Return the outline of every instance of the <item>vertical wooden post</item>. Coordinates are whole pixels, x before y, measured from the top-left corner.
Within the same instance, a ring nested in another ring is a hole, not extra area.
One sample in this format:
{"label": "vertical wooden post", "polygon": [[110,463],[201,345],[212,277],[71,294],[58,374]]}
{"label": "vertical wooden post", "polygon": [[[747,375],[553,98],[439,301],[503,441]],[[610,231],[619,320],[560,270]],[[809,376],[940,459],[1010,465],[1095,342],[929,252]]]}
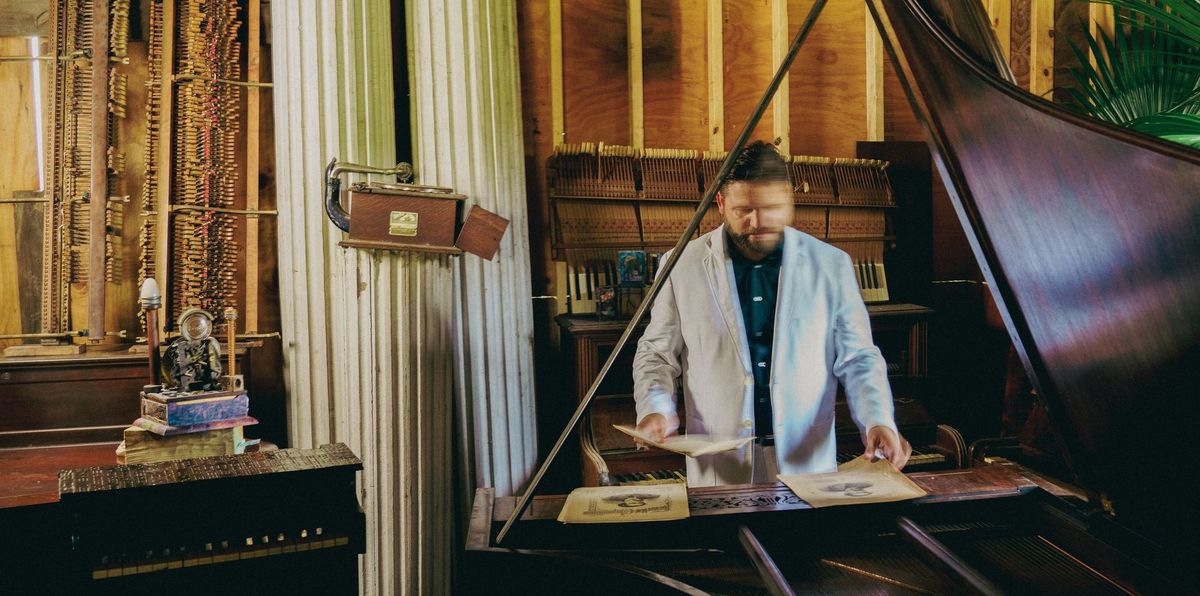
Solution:
{"label": "vertical wooden post", "polygon": [[156,174],[160,177],[155,204],[156,221],[155,252],[154,262],[155,266],[154,277],[160,281],[160,287],[163,294],[163,314],[158,317],[159,337],[165,337],[163,331],[172,314],[170,307],[173,284],[170,278],[169,243],[171,235],[170,222],[170,199],[174,179],[171,164],[174,137],[172,127],[174,91],[173,80],[174,74],[175,0],[162,0],[162,41],[159,124],[157,133],[159,137]]}
{"label": "vertical wooden post", "polygon": [[1031,20],[1030,91],[1034,94],[1048,100],[1052,99],[1051,95],[1054,85],[1054,2],[1047,0],[1031,1]]}
{"label": "vertical wooden post", "polygon": [[106,241],[105,220],[108,196],[107,155],[108,131],[109,21],[109,4],[107,0],[93,0],[91,8],[93,14],[91,74],[92,97],[90,175],[88,297],[88,341],[93,344],[104,340],[105,334],[104,324],[105,312],[105,245]]}
{"label": "vertical wooden post", "polygon": [[[246,209],[252,213],[260,208],[259,195],[260,92],[258,87],[250,85],[247,89],[246,130],[246,166],[245,171]],[[245,321],[242,327],[246,333],[257,333],[259,277],[259,218],[251,213],[246,219],[245,252],[246,256],[244,294]],[[261,7],[260,0],[249,0],[247,20],[247,81],[253,83],[260,82],[261,62],[260,23]]]}
{"label": "vertical wooden post", "polygon": [[631,144],[636,149],[644,148],[644,99],[643,74],[642,6],[642,0],[627,0],[627,31],[629,86],[630,92]]}
{"label": "vertical wooden post", "polygon": [[[1115,15],[1112,6],[1108,5],[1092,4],[1089,7],[1089,29],[1093,37],[1099,38],[1102,31],[1109,36],[1113,35],[1115,28]],[[1097,64],[1097,56],[1089,52],[1089,61],[1094,68]]]}
{"label": "vertical wooden post", "polygon": [[[775,95],[772,103],[773,123],[773,136],[780,153],[786,156],[790,154],[790,75],[785,75]],[[787,53],[790,41],[788,11],[788,0],[772,0],[771,10],[772,16],[772,70],[777,70]]]}
{"label": "vertical wooden post", "polygon": [[707,33],[708,93],[708,122],[710,141],[708,150],[716,152],[723,151],[725,147],[724,132],[723,27],[722,0],[708,0],[706,28]]}
{"label": "vertical wooden post", "polygon": [[874,141],[881,141],[885,139],[885,69],[884,62],[887,58],[884,52],[882,39],[870,11],[866,11],[865,15],[866,55],[866,107],[867,140]]}
{"label": "vertical wooden post", "polygon": [[552,139],[552,147],[566,142],[564,113],[562,18],[562,0],[549,0],[549,22],[550,32],[549,63],[551,88]]}
{"label": "vertical wooden post", "polygon": [[1010,59],[1011,47],[1011,15],[1012,11],[1011,0],[988,0],[986,7],[1001,50],[1006,59]]}

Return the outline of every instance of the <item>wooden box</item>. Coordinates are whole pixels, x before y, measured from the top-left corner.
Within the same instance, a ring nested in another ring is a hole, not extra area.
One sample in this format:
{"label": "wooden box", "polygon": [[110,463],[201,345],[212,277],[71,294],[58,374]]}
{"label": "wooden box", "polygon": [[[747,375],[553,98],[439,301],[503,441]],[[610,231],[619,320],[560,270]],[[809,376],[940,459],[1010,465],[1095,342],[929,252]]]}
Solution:
{"label": "wooden box", "polygon": [[392,250],[410,250],[458,255],[465,251],[489,260],[494,257],[508,224],[507,219],[474,205],[464,223],[462,216],[464,196],[440,187],[382,184],[369,185],[355,184],[349,192],[350,216],[349,238],[339,244],[350,247]]}

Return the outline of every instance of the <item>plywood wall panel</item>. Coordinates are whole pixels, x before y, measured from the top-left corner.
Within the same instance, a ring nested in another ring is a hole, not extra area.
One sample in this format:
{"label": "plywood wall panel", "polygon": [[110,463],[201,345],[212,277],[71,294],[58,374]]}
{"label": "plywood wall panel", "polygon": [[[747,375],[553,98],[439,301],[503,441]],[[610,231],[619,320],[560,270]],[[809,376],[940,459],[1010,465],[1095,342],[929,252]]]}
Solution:
{"label": "plywood wall panel", "polygon": [[[6,115],[0,121],[0,163],[0,199],[11,199],[16,192],[38,190],[38,167],[31,64],[27,62],[0,62],[0,98],[4,98]],[[11,334],[38,331],[23,329],[21,312],[29,307],[40,311],[40,295],[21,295],[19,279],[21,270],[32,264],[19,262],[17,256],[17,222],[24,219],[33,203],[0,203],[0,334]],[[0,56],[20,56],[31,54],[27,38],[0,38]],[[0,340],[0,347],[21,342]]]}
{"label": "plywood wall panel", "polygon": [[[863,2],[828,2],[791,68],[790,87],[791,99],[790,122],[791,150],[793,154],[845,157],[854,155],[856,141],[868,138],[866,111],[866,10]],[[789,4],[789,38],[794,37],[811,9],[814,0],[792,0]]]}
{"label": "plywood wall panel", "polygon": [[627,32],[627,8],[625,0],[598,0],[589,2],[562,2],[564,111],[566,142],[592,141],[626,145],[631,143]]}
{"label": "plywood wall panel", "polygon": [[[723,33],[725,148],[729,149],[741,132],[754,108],[760,100],[775,70],[772,64],[772,8],[770,0],[726,0],[723,4]],[[749,139],[773,141],[774,126],[772,109],[770,105]]]}
{"label": "plywood wall panel", "polygon": [[679,0],[670,2],[648,2],[643,4],[642,24],[645,143],[647,147],[684,148],[703,150],[708,149],[708,101],[706,51],[706,0]]}

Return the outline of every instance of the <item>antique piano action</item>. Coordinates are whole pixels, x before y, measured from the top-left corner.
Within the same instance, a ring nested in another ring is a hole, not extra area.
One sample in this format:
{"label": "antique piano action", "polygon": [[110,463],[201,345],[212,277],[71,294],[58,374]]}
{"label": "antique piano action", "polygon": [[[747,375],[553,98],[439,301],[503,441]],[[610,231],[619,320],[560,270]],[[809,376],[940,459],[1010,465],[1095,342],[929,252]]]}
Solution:
{"label": "antique piano action", "polygon": [[[919,119],[927,129],[929,147],[1018,354],[1043,405],[1080,494],[1074,495],[1017,464],[978,465],[967,469],[908,474],[929,496],[897,504],[811,509],[781,484],[688,489],[690,518],[669,522],[610,524],[561,524],[554,519],[564,497],[535,495],[545,464],[522,496],[496,498],[486,489],[477,492],[464,561],[479,589],[531,593],[859,593],[1170,594],[1195,592],[1200,576],[1194,561],[1200,549],[1195,480],[1200,474],[1192,439],[1200,421],[1195,404],[1195,371],[1200,369],[1200,200],[1200,152],[1076,115],[1014,87],[980,3],[927,0],[867,0],[869,9]],[[817,1],[733,151],[744,144],[825,1]],[[556,453],[587,410],[585,398],[555,447]],[[710,187],[681,243],[698,224],[713,192]]]}

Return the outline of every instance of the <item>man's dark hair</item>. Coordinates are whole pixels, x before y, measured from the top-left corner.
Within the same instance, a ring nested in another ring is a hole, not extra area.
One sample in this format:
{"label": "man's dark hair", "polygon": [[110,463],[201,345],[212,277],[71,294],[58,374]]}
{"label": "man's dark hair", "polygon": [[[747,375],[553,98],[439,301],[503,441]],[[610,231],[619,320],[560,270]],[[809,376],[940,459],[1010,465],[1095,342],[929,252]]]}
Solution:
{"label": "man's dark hair", "polygon": [[731,183],[744,181],[757,182],[773,182],[778,181],[790,183],[787,165],[773,144],[759,140],[747,145],[736,158],[731,173],[722,184],[722,188]]}

